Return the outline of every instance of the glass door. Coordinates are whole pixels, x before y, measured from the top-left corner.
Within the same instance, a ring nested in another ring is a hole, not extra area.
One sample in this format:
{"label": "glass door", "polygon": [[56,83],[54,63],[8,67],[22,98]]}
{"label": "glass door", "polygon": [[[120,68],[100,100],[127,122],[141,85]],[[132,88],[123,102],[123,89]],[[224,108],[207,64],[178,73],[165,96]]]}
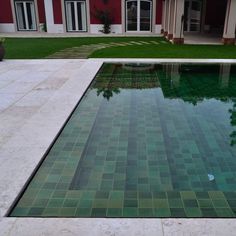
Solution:
{"label": "glass door", "polygon": [[201,17],[202,5],[202,1],[200,0],[187,0],[189,1],[185,1],[185,15],[184,30],[188,32],[200,32],[201,24]]}
{"label": "glass door", "polygon": [[137,11],[138,3],[137,1],[127,1],[126,4],[126,14],[127,18],[126,22],[127,26],[127,31],[137,31],[138,27],[138,15]]}
{"label": "glass door", "polygon": [[86,5],[85,1],[79,1],[73,0],[75,1],[65,1],[66,20],[67,30],[69,32],[86,32],[87,30],[86,10]]}
{"label": "glass door", "polygon": [[34,31],[37,29],[36,24],[36,17],[35,10],[34,1],[29,1],[31,0],[25,1],[17,1],[19,0],[15,1],[15,9],[16,13],[17,25],[19,31]]}
{"label": "glass door", "polygon": [[151,32],[152,9],[152,1],[150,0],[127,0],[126,3],[126,31],[129,32]]}

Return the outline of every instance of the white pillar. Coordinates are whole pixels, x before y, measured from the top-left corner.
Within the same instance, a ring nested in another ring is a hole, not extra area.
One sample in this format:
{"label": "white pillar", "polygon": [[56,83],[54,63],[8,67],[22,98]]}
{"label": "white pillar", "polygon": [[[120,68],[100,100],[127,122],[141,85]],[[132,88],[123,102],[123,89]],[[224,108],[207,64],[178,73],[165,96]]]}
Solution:
{"label": "white pillar", "polygon": [[45,10],[46,22],[47,28],[47,32],[50,33],[62,33],[64,32],[63,25],[61,24],[54,24],[54,19],[53,4],[52,0],[44,0]]}
{"label": "white pillar", "polygon": [[165,31],[165,1],[163,0],[162,3],[162,32],[160,33],[164,33]]}
{"label": "white pillar", "polygon": [[234,44],[235,42],[235,37],[236,19],[236,0],[228,0],[226,13],[224,29],[223,38],[223,40],[222,40],[224,44]]}
{"label": "white pillar", "polygon": [[174,24],[173,26],[174,20],[174,8],[175,10],[174,6],[175,0],[169,0],[169,4],[168,15],[169,15],[168,20],[168,34],[167,36],[170,41],[173,37],[173,28]]}
{"label": "white pillar", "polygon": [[165,19],[165,23],[164,36],[167,36],[168,34],[168,22],[169,16],[168,12],[169,14],[168,8],[169,10],[169,0],[165,0],[165,17],[164,15]]}
{"label": "white pillar", "polygon": [[182,44],[184,42],[183,27],[184,27],[183,23],[182,18],[184,14],[184,8],[185,0],[175,0],[174,9],[174,21],[173,26],[174,24],[173,31],[173,43],[178,44]]}
{"label": "white pillar", "polygon": [[53,15],[54,17],[53,10],[53,5],[52,0],[44,0],[45,10],[46,22],[47,26],[47,30],[50,34],[53,30],[52,29],[54,25],[54,20]]}

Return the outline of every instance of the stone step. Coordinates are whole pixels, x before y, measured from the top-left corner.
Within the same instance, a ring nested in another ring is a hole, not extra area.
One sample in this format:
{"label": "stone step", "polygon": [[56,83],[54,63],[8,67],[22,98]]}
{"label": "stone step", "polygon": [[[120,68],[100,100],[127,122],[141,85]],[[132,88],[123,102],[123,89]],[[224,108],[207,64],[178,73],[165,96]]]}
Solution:
{"label": "stone step", "polygon": [[[83,59],[87,59],[91,53],[92,53],[97,50],[106,48],[110,47],[114,47],[116,46],[121,47],[137,45],[142,46],[142,45],[159,44],[159,42],[153,41],[146,42],[144,41],[130,41],[126,42],[116,42],[106,43],[102,43],[87,45],[82,45],[79,47],[68,48],[60,51],[48,56],[47,58],[68,58],[75,59],[73,58]],[[166,41],[161,41],[161,43],[166,43]]]}

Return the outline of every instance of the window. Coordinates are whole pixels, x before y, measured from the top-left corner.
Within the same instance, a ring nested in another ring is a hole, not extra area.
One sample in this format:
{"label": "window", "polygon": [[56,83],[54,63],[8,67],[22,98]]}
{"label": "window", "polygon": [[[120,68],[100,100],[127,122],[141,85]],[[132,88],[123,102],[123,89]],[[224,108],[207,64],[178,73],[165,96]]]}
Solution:
{"label": "window", "polygon": [[36,18],[34,1],[32,0],[23,0],[25,1],[19,0],[15,0],[15,9],[16,13],[17,27],[19,31],[34,31],[37,29],[36,24]]}
{"label": "window", "polygon": [[144,32],[151,32],[152,6],[152,1],[150,0],[127,0],[126,3],[126,31],[131,31],[131,32],[135,31],[139,32],[143,31]]}
{"label": "window", "polygon": [[66,0],[65,3],[66,22],[67,30],[69,32],[86,32],[87,30],[86,10],[86,1],[80,0]]}

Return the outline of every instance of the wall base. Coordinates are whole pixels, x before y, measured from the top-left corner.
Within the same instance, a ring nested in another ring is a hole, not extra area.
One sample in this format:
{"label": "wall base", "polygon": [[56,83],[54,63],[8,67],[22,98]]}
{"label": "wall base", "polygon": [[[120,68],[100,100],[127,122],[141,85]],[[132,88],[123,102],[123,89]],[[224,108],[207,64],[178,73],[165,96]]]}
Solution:
{"label": "wall base", "polygon": [[160,34],[162,33],[162,26],[160,25],[155,25],[155,32],[153,33]]}
{"label": "wall base", "polygon": [[49,24],[51,25],[47,25],[47,32],[50,33],[64,33],[64,29],[63,24]]}
{"label": "wall base", "polygon": [[174,43],[172,44],[184,44],[184,38],[173,38],[172,42]]}
{"label": "wall base", "polygon": [[0,23],[0,32],[3,33],[11,33],[16,32],[15,29],[15,27],[13,23]]}
{"label": "wall base", "polygon": [[222,38],[222,43],[225,45],[234,45],[235,43],[235,38]]}
{"label": "wall base", "polygon": [[172,40],[173,38],[173,34],[168,34],[167,37],[168,40]]}
{"label": "wall base", "polygon": [[[102,29],[103,29],[103,25],[101,24],[91,24],[90,27],[90,33],[93,34],[103,34]],[[115,24],[111,25],[111,34],[122,34],[122,25],[120,24]]]}

